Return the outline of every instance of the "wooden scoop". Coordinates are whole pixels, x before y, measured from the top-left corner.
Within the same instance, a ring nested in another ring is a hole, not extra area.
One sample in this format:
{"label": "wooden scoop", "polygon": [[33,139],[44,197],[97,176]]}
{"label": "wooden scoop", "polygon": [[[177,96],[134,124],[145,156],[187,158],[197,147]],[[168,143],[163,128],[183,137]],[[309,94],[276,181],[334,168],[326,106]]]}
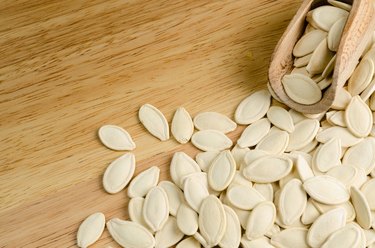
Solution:
{"label": "wooden scoop", "polygon": [[295,45],[298,40],[304,32],[306,15],[308,11],[317,7],[328,4],[325,0],[304,0],[302,4],[288,26],[278,43],[271,58],[268,75],[269,79],[268,87],[272,95],[278,100],[290,107],[300,112],[311,114],[320,113],[328,110],[334,101],[337,90],[344,85],[357,65],[358,61],[373,33],[375,26],[375,11],[371,0],[358,0],[346,1],[346,3],[352,4],[352,8],[350,12],[343,32],[338,50],[336,54],[337,57],[333,73],[333,81],[330,87],[326,89],[320,101],[311,105],[305,105],[297,103],[288,97],[284,90],[281,80],[285,74],[290,73],[293,66],[293,57],[292,52]]}

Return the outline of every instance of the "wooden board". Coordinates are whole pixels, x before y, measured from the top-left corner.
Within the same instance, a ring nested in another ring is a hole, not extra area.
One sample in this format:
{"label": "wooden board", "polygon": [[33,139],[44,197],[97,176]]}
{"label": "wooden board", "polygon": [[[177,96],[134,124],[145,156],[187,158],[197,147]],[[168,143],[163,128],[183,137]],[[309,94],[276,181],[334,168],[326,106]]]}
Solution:
{"label": "wooden board", "polygon": [[[193,116],[201,111],[218,111],[231,117],[239,101],[255,90],[266,86],[268,61],[275,45],[299,5],[299,0],[242,0],[234,1],[178,0],[174,1],[106,0],[77,1],[73,0],[60,1],[54,0],[29,1],[23,0],[3,0],[0,9],[0,220],[0,247],[75,247],[76,231],[81,221],[90,214],[97,211],[105,213],[107,219],[114,217],[127,218],[127,200],[126,191],[113,195],[106,194],[102,189],[101,178],[106,166],[124,152],[114,152],[101,145],[96,136],[97,128],[104,124],[116,124],[127,129],[136,142],[137,173],[153,165],[161,167],[161,180],[168,178],[169,162],[174,151],[184,151],[193,157],[198,151],[190,145],[180,145],[172,139],[163,143],[153,137],[141,126],[137,117],[137,110],[143,103],[150,103],[158,107],[170,121],[177,106],[184,106]],[[91,247],[118,247],[106,230],[99,242]],[[228,135],[234,139],[240,134],[243,127]]]}

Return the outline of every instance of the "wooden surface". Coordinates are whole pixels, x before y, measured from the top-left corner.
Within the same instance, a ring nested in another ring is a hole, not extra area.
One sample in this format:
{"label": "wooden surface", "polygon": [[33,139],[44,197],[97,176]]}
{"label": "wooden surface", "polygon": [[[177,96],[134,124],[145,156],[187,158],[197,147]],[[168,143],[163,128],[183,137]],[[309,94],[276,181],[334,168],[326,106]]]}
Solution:
{"label": "wooden surface", "polygon": [[[296,0],[243,0],[233,1],[179,0],[173,1],[105,0],[79,1],[71,0],[61,1],[53,0],[35,1],[2,0],[0,11],[0,212],[0,247],[75,247],[76,231],[81,221],[92,212],[102,211],[108,219],[114,217],[127,218],[127,200],[126,191],[113,195],[104,194],[101,183],[102,174],[108,164],[123,153],[111,151],[99,143],[96,132],[102,124],[117,124],[128,130],[136,143],[137,173],[152,165],[160,166],[162,172],[161,179],[168,178],[169,162],[174,151],[184,151],[193,157],[198,151],[190,145],[180,145],[172,139],[162,143],[145,131],[137,119],[137,110],[143,103],[150,103],[158,107],[170,121],[175,108],[183,105],[193,116],[200,111],[218,111],[232,117],[238,103],[253,90],[266,87],[268,62],[274,47],[300,3]],[[106,230],[99,242],[92,247],[118,247]],[[235,139],[243,128],[239,128],[230,137]]]}

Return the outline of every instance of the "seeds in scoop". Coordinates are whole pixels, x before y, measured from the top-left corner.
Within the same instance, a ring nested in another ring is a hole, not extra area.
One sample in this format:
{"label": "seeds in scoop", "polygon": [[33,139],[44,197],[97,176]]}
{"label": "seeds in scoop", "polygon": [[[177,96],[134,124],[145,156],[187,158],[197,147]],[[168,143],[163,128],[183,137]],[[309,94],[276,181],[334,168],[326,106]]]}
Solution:
{"label": "seeds in scoop", "polygon": [[99,212],[91,215],[86,218],[81,224],[78,230],[77,235],[77,246],[80,247],[85,248],[91,245],[97,241],[100,237],[101,236],[105,226],[105,215]]}
{"label": "seeds in scoop", "polygon": [[288,228],[272,236],[271,240],[271,244],[275,245],[277,247],[281,247],[285,248],[290,247],[309,248],[309,246],[306,241],[307,237],[308,230],[304,228]]}
{"label": "seeds in scoop", "polygon": [[187,178],[184,184],[184,193],[185,199],[191,208],[198,212],[203,201],[208,195],[209,197],[209,193],[206,187],[195,177],[190,177],[188,178]]}
{"label": "seeds in scoop", "polygon": [[345,226],[346,222],[346,213],[344,208],[338,207],[328,212],[323,214],[314,221],[310,228],[308,232],[307,239],[308,244],[313,247],[320,247],[329,236],[336,231]]}
{"label": "seeds in scoop", "polygon": [[164,115],[155,107],[149,104],[144,104],[139,110],[139,111],[138,115],[141,122],[148,131],[154,136],[162,141],[168,140],[169,138],[169,126],[167,121]]}
{"label": "seeds in scoop", "polygon": [[256,239],[261,237],[269,230],[270,230],[274,223],[276,216],[276,209],[273,203],[268,201],[264,201],[266,202],[259,203],[252,211],[249,217],[246,228],[246,235],[248,239]]}
{"label": "seeds in scoop", "polygon": [[341,228],[330,235],[327,239],[322,246],[322,248],[330,248],[341,247],[345,248],[360,247],[359,244],[360,246],[361,233],[359,228],[353,225],[349,224]]}
{"label": "seeds in scoop", "polygon": [[327,37],[327,33],[323,31],[319,30],[314,30],[310,32],[309,32],[301,37],[294,47],[293,51],[293,55],[296,57],[302,57],[312,53],[318,46],[321,42],[321,41]]}
{"label": "seeds in scoop", "polygon": [[162,181],[157,185],[159,186],[164,189],[164,190],[167,195],[169,205],[169,209],[170,213],[172,216],[176,216],[177,212],[177,211],[180,206],[184,201],[184,196],[180,188],[179,188],[173,183],[169,181]]}
{"label": "seeds in scoop", "polygon": [[230,151],[229,150],[225,150],[220,153],[213,161],[208,171],[208,182],[211,188],[217,191],[222,191],[226,189],[233,179],[234,176],[236,171],[236,164],[232,155]]}
{"label": "seeds in scoop", "polygon": [[289,75],[285,75],[282,79],[282,83],[285,91],[288,96],[294,101],[298,103],[308,105],[316,103],[321,100],[322,94],[320,89],[317,85],[312,79],[304,75],[300,74],[291,74]]}
{"label": "seeds in scoop", "polygon": [[306,65],[306,70],[312,75],[321,74],[327,66],[334,56],[334,53],[328,49],[327,40],[327,38],[324,38],[318,46],[314,51],[310,60],[307,66]]}
{"label": "seeds in scoop", "polygon": [[328,0],[328,4],[329,3],[334,6],[342,9],[348,11],[350,11],[352,7],[351,5],[340,1],[334,0]]}
{"label": "seeds in scoop", "polygon": [[317,168],[322,172],[326,172],[333,167],[341,165],[341,141],[338,139],[334,138],[332,139],[326,143],[319,146],[315,152],[312,161],[314,165]]}
{"label": "seeds in scoop", "polygon": [[186,235],[190,236],[197,232],[198,228],[198,214],[191,208],[185,204],[183,204],[185,203],[181,204],[177,212],[176,219],[177,217],[177,225],[179,229],[180,230]]}
{"label": "seeds in scoop", "polygon": [[271,125],[270,121],[266,118],[263,118],[251,124],[246,128],[245,128],[237,142],[238,145],[242,148],[255,146],[257,144],[267,135],[270,130]]}
{"label": "seeds in scoop", "polygon": [[199,229],[202,235],[207,242],[209,246],[214,246],[218,244],[223,237],[225,233],[226,227],[226,215],[222,204],[219,199],[212,195],[206,197],[202,203],[199,212]]}
{"label": "seeds in scoop", "polygon": [[374,66],[373,62],[369,59],[362,59],[361,61],[354,71],[348,82],[348,88],[349,94],[350,92],[352,96],[355,96],[361,93],[370,83],[373,77],[374,73]]}
{"label": "seeds in scoop", "polygon": [[[311,58],[312,54],[313,53],[311,53],[302,57],[296,58],[295,58],[293,66],[295,66],[295,67],[292,71],[291,73],[300,73],[306,75],[308,75],[308,73],[305,67],[309,62]],[[293,71],[295,69],[302,69],[299,71]],[[301,73],[302,72],[304,73]]]}
{"label": "seeds in scoop", "polygon": [[[336,60],[336,55],[334,55],[326,66],[324,70],[321,75],[322,78],[326,78],[331,75],[332,71],[333,72]],[[324,79],[320,80],[319,81],[318,83],[319,83]],[[320,85],[319,87],[321,88]]]}
{"label": "seeds in scoop", "polygon": [[147,194],[144,202],[143,209],[143,216],[145,221],[152,231],[155,232],[161,230],[164,225],[168,219],[169,213],[169,208],[168,199],[166,194],[164,190],[159,186],[154,186]]}
{"label": "seeds in scoop", "polygon": [[303,213],[306,207],[307,201],[307,197],[306,193],[303,188],[300,180],[296,179],[291,179],[281,190],[281,191],[278,203],[278,207],[281,219],[287,225],[291,225],[299,219]]}
{"label": "seeds in scoop", "polygon": [[365,196],[364,197],[363,193],[356,188],[355,187],[351,187],[351,197],[356,214],[356,219],[358,223],[361,227],[365,229],[369,229],[371,227],[372,221],[372,217],[370,208]]}
{"label": "seeds in scoop", "polygon": [[243,175],[251,181],[259,183],[268,183],[275,182],[279,180],[289,174],[291,170],[293,165],[291,160],[285,156],[279,155],[267,155],[269,156],[262,157],[256,160],[247,166],[243,170]]}
{"label": "seeds in scoop", "polygon": [[346,152],[343,158],[343,164],[347,165],[351,165],[358,168],[361,168],[365,170],[366,174],[369,174],[375,167],[375,138],[371,137],[369,137],[364,139],[359,143],[354,146],[350,147]]}
{"label": "seeds in scoop", "polygon": [[194,126],[199,130],[216,130],[224,133],[228,133],[235,130],[237,126],[238,125],[226,116],[222,114],[215,112],[203,112],[194,117]]}
{"label": "seeds in scoop", "polygon": [[113,150],[123,151],[124,150],[133,150],[137,147],[136,146],[128,132],[122,128],[114,125],[104,125],[99,129],[98,134],[99,138],[104,145],[109,148]]}
{"label": "seeds in scoop", "polygon": [[338,20],[344,17],[347,18],[348,14],[348,11],[336,7],[325,5],[312,10],[311,19],[316,26],[321,29],[328,32],[334,23]]}
{"label": "seeds in scoop", "polygon": [[200,169],[197,163],[190,157],[185,153],[183,152],[175,152],[173,156],[170,166],[170,174],[172,179],[175,184],[181,188],[182,188],[182,178],[187,175],[190,174],[197,172],[200,172]]}
{"label": "seeds in scoop", "polygon": [[139,224],[135,222],[121,220],[117,218],[115,218],[108,221],[106,225],[109,232],[114,240],[119,244],[124,247],[135,248],[151,248],[155,246],[155,240],[153,236],[146,228]]}
{"label": "seeds in scoop", "polygon": [[355,136],[360,137],[364,137],[368,136],[371,130],[373,123],[373,118],[372,113],[370,109],[366,103],[359,97],[361,96],[354,96],[351,100],[346,109],[345,114],[345,118],[348,128]]}
{"label": "seeds in scoop", "polygon": [[342,34],[344,28],[346,23],[347,18],[345,17],[338,19],[334,24],[333,24],[328,33],[327,42],[328,40],[328,47],[331,51],[335,51],[336,52],[338,48]]}
{"label": "seeds in scoop", "polygon": [[255,149],[260,150],[262,150],[272,154],[282,154],[286,149],[289,143],[289,134],[285,131],[280,130],[276,127],[272,127],[270,131],[257,145]]}
{"label": "seeds in scoop", "polygon": [[266,90],[261,90],[252,94],[243,100],[241,102],[238,106],[235,113],[235,120],[238,124],[245,125],[250,124],[262,118],[266,114],[271,103],[271,97],[270,93]]}
{"label": "seeds in scoop", "polygon": [[214,130],[202,130],[204,131],[199,131],[193,134],[192,138],[191,140],[194,146],[201,150],[206,151],[221,151],[230,148],[233,144],[231,140],[224,134],[221,132]]}
{"label": "seeds in scoop", "polygon": [[133,175],[135,170],[135,156],[131,153],[126,153],[112,162],[107,168],[103,176],[103,186],[106,191],[111,194],[115,194],[124,189],[129,182]]}
{"label": "seeds in scoop", "polygon": [[294,131],[294,125],[293,120],[291,116],[288,111],[281,107],[275,106],[271,106],[268,111],[267,113],[267,117],[271,123],[277,127],[290,133]]}
{"label": "seeds in scoop", "polygon": [[230,203],[234,206],[240,209],[247,210],[251,210],[259,203],[265,201],[264,197],[257,191],[249,186],[243,185],[234,185],[228,189],[227,192],[227,198]]}
{"label": "seeds in scoop", "polygon": [[174,137],[179,143],[183,144],[187,143],[190,139],[194,131],[194,127],[192,119],[190,115],[186,110],[186,109],[182,107],[178,107],[176,111],[172,120],[171,128],[171,132]]}
{"label": "seeds in scoop", "polygon": [[323,90],[330,86],[332,83],[333,79],[330,75],[329,77],[327,77],[322,80],[317,84],[320,89]]}
{"label": "seeds in scoop", "polygon": [[179,229],[177,226],[177,222],[175,217],[171,216],[170,216],[165,224],[162,229],[155,234],[155,248],[160,248],[171,247],[178,243],[183,237],[184,235]]}
{"label": "seeds in scoop", "polygon": [[319,202],[332,205],[339,204],[343,203],[349,200],[349,193],[344,185],[340,181],[333,177],[325,175],[320,176],[316,176],[305,181],[303,185],[305,190],[309,195],[310,197]]}
{"label": "seeds in scoop", "polygon": [[144,197],[151,188],[157,185],[159,178],[160,170],[157,166],[152,166],[135,177],[130,183],[128,189],[128,195],[130,198],[135,197]]}
{"label": "seeds in scoop", "polygon": [[226,228],[222,239],[220,240],[219,245],[221,247],[231,248],[235,248],[239,247],[241,239],[241,226],[238,218],[236,214],[232,208],[226,205],[223,205],[225,214],[226,216]]}

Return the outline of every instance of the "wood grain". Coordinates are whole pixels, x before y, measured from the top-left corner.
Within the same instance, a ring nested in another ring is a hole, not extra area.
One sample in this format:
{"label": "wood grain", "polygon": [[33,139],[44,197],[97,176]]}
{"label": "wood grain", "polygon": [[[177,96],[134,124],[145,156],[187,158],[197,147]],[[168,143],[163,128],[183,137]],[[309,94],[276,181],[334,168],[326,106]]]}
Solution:
{"label": "wood grain", "polygon": [[[90,1],[58,0],[29,1],[23,0],[3,0],[0,9],[0,149],[0,247],[75,247],[75,235],[80,222],[92,212],[101,211],[109,218],[114,217],[127,218],[127,197],[125,192],[114,195],[105,194],[101,185],[101,176],[107,165],[122,153],[109,150],[100,144],[95,133],[102,124],[117,124],[127,129],[136,142],[137,173],[155,164],[161,168],[161,179],[168,178],[169,162],[174,151],[184,151],[193,156],[198,152],[190,144],[180,145],[172,139],[163,143],[153,137],[141,126],[137,117],[137,110],[143,103],[150,103],[158,107],[170,121],[177,106],[184,106],[193,116],[201,111],[218,111],[232,117],[236,105],[253,90],[266,87],[268,62],[274,47],[298,6],[299,1],[293,0],[184,1],[94,0]],[[94,247],[118,247],[106,231]],[[228,136],[235,139],[244,127],[240,127]]]}

